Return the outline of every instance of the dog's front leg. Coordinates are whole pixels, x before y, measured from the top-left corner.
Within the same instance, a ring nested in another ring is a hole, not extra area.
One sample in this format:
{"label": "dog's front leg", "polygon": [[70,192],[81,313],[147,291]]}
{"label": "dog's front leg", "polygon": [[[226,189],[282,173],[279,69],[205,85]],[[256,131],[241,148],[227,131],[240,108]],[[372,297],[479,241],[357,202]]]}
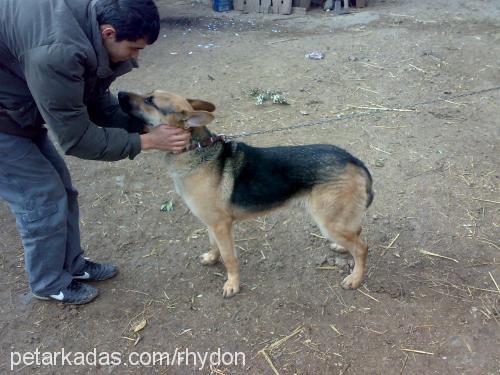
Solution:
{"label": "dog's front leg", "polygon": [[239,265],[234,248],[234,243],[232,235],[232,222],[220,222],[210,227],[209,230],[212,233],[219,248],[221,256],[227,271],[228,278],[223,288],[223,297],[231,297],[239,292]]}

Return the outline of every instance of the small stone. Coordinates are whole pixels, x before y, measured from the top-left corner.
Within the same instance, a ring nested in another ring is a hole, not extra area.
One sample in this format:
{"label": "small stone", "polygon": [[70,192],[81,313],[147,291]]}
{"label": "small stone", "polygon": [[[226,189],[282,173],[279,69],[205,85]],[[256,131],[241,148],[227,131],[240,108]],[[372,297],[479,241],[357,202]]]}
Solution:
{"label": "small stone", "polygon": [[314,264],[318,266],[319,266],[327,262],[327,257],[325,255],[321,254],[321,255],[316,256],[314,260]]}
{"label": "small stone", "polygon": [[344,257],[340,256],[336,256],[338,257],[335,257],[335,265],[342,268],[348,264],[348,260]]}
{"label": "small stone", "polygon": [[327,260],[326,258],[328,265],[333,266],[337,265],[336,264],[336,258],[332,257],[327,257]]}

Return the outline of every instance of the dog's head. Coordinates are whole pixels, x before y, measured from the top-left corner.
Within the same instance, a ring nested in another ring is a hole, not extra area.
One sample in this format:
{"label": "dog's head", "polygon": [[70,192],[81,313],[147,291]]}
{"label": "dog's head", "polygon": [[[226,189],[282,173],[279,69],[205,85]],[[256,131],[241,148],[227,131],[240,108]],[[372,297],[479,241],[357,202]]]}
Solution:
{"label": "dog's head", "polygon": [[120,105],[123,111],[143,121],[147,125],[151,127],[159,126],[163,124],[167,125],[180,127],[185,129],[204,126],[213,121],[214,116],[211,112],[215,111],[215,107],[212,103],[196,99],[188,99],[172,93],[156,90],[145,96],[133,93],[125,92],[119,92],[118,97]]}

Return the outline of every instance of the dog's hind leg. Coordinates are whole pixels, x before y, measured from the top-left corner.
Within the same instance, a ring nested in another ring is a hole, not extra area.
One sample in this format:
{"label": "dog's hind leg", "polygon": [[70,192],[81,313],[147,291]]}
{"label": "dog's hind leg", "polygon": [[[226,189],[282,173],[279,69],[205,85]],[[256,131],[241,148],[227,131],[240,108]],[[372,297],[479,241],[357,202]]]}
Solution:
{"label": "dog's hind leg", "polygon": [[335,238],[338,242],[350,252],[354,259],[354,268],[351,274],[344,278],[341,284],[344,289],[354,289],[360,286],[364,278],[368,248],[367,244],[361,240],[357,233],[348,231],[340,231],[335,229],[335,223],[328,224],[330,235]]}
{"label": "dog's hind leg", "polygon": [[334,243],[339,245],[350,253],[354,259],[354,268],[351,274],[346,277],[342,282],[342,286],[346,289],[354,289],[360,286],[363,280],[365,271],[368,248],[367,244],[360,238],[362,218],[364,214],[366,197],[365,198],[363,189],[356,189],[357,184],[347,183],[346,184],[326,185],[320,186],[314,189],[311,193],[309,204],[309,211],[324,234]]}
{"label": "dog's hind leg", "polygon": [[216,241],[214,235],[212,231],[209,226],[208,231],[210,246],[210,250],[200,255],[199,259],[201,264],[204,265],[213,265],[217,263],[219,261],[220,257],[220,252]]}
{"label": "dog's hind leg", "polygon": [[344,279],[341,284],[344,289],[354,289],[360,286],[363,280],[365,271],[368,248],[367,244],[359,237],[359,230],[353,230],[346,226],[346,222],[341,222],[330,217],[319,217],[313,213],[313,217],[331,241],[339,245],[350,253],[354,260],[354,268],[351,274]]}
{"label": "dog's hind leg", "polygon": [[223,221],[209,227],[209,231],[211,231],[220,251],[220,254],[227,271],[228,278],[223,287],[223,297],[231,297],[239,292],[240,279],[239,276],[239,264],[236,256],[232,234],[232,222],[228,221]]}
{"label": "dog's hind leg", "polygon": [[331,250],[332,250],[338,253],[342,253],[343,254],[348,253],[348,250],[343,247],[337,243],[331,243],[330,246]]}

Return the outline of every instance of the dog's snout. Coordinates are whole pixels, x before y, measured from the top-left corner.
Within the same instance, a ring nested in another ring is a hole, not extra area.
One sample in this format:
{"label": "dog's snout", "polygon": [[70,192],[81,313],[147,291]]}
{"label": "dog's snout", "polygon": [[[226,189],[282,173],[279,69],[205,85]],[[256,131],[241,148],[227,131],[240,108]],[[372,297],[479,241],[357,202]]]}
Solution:
{"label": "dog's snout", "polygon": [[131,110],[130,97],[128,93],[120,91],[119,93],[118,91],[118,98],[120,106],[121,107],[123,111],[128,112]]}
{"label": "dog's snout", "polygon": [[118,95],[119,100],[125,99],[128,98],[128,93],[121,91],[120,92],[119,90]]}

